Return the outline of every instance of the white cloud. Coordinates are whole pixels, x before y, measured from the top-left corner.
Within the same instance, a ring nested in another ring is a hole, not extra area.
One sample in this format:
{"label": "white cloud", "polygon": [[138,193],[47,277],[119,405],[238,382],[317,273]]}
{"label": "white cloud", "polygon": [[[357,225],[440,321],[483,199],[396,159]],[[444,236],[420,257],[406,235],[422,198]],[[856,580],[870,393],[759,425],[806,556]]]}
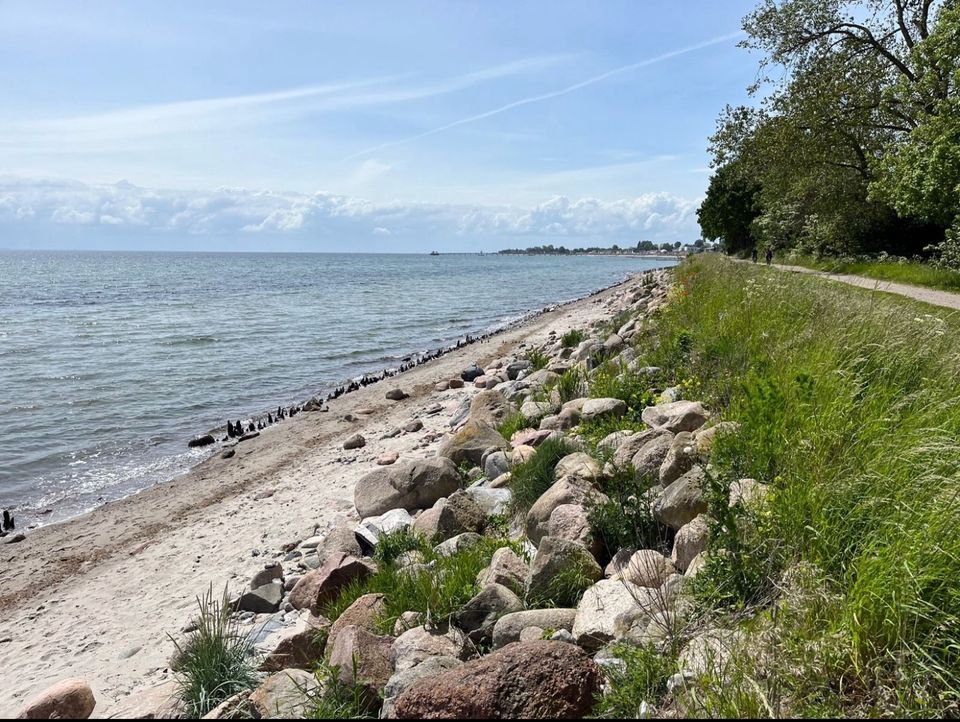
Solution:
{"label": "white cloud", "polygon": [[322,249],[324,239],[341,240],[376,236],[411,239],[423,244],[446,239],[493,239],[526,238],[533,244],[552,238],[619,243],[643,237],[684,240],[697,236],[695,212],[697,201],[659,192],[614,201],[557,196],[528,208],[509,206],[400,202],[376,203],[366,199],[324,192],[307,194],[225,187],[209,191],[148,189],[123,181],[113,184],[86,184],[69,180],[30,179],[0,176],[0,225],[9,228],[36,228],[46,226],[83,226],[93,233],[98,227],[175,235],[262,238],[268,247],[271,238],[296,236],[312,240]]}

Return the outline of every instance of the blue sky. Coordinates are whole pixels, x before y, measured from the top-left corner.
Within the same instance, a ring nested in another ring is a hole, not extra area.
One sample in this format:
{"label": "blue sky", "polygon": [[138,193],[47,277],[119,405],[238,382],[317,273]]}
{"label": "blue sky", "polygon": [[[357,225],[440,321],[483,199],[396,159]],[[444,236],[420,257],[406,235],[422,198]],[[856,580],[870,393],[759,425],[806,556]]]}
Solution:
{"label": "blue sky", "polygon": [[60,247],[321,250],[487,250],[546,241],[575,245],[694,239],[699,235],[694,212],[708,181],[707,138],[723,105],[743,101],[757,61],[736,45],[741,20],[754,1],[510,2],[56,2],[5,0],[0,7],[0,247]]}

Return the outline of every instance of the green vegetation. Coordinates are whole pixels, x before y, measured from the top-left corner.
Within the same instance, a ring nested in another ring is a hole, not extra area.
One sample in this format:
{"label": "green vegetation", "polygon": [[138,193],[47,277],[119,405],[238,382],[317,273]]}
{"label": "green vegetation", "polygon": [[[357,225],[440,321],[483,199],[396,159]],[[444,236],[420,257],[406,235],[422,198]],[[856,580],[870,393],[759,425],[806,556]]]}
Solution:
{"label": "green vegetation", "polygon": [[781,262],[834,273],[856,275],[880,280],[939,289],[954,292],[960,291],[960,272],[947,268],[896,257],[866,258],[868,257],[840,258],[825,257],[818,259],[808,255],[788,254],[777,261]]}
{"label": "green vegetation", "polygon": [[338,676],[338,668],[321,661],[314,672],[320,687],[319,691],[309,695],[305,718],[321,720],[334,719],[379,719],[379,705],[371,703],[365,690],[360,686],[343,683]]}
{"label": "green vegetation", "polygon": [[[436,624],[441,623],[479,592],[476,582],[477,575],[488,565],[493,554],[498,548],[509,546],[520,554],[519,545],[506,539],[485,537],[482,541],[452,556],[439,556],[425,540],[420,540],[417,550],[422,556],[422,564],[432,566],[418,569],[404,569],[393,560],[380,564],[376,573],[366,579],[354,582],[343,588],[337,598],[324,606],[320,613],[334,621],[357,599],[365,594],[380,593],[385,595],[386,612],[377,625],[380,633],[391,634],[396,621],[405,611],[419,612]],[[405,541],[399,544],[388,542],[394,548],[407,545]]]}
{"label": "green vegetation", "polygon": [[408,552],[421,550],[425,547],[423,540],[410,529],[401,529],[393,533],[382,535],[375,549],[374,558],[378,565],[394,563],[399,557]]}
{"label": "green vegetation", "polygon": [[[712,521],[710,561],[697,578],[696,592],[702,603],[740,618],[754,616],[759,630],[777,625],[771,634],[759,635],[766,649],[737,660],[737,673],[707,681],[709,713],[815,716],[943,716],[960,705],[960,506],[960,320],[954,315],[905,299],[886,297],[805,276],[769,272],[700,255],[677,269],[678,283],[654,333],[645,340],[647,359],[676,378],[698,378],[704,402],[726,419],[740,422],[740,432],[716,439],[707,494]],[[770,492],[766,502],[753,510],[727,506],[730,484],[747,476],[765,483]],[[806,594],[787,596],[785,580],[804,568]]]}
{"label": "green vegetation", "polygon": [[563,334],[561,338],[561,343],[564,348],[575,348],[585,339],[585,335],[583,331],[577,329],[573,329]]}
{"label": "green vegetation", "polygon": [[550,356],[537,349],[530,349],[525,355],[525,359],[531,363],[534,370],[540,370],[544,368],[549,364],[551,360]]}
{"label": "green vegetation", "polygon": [[608,360],[594,370],[590,383],[589,395],[593,398],[616,398],[625,402],[628,406],[627,421],[641,422],[640,415],[645,407],[656,403],[655,395],[650,391],[652,383],[648,377],[624,371],[617,360]]}
{"label": "green vegetation", "polygon": [[252,646],[246,636],[239,633],[236,622],[232,618],[226,589],[221,600],[214,599],[212,588],[198,601],[199,608],[195,629],[184,644],[172,638],[176,648],[175,658],[171,663],[181,698],[191,716],[199,718],[233,695],[256,686],[257,679]]}
{"label": "green vegetation", "polygon": [[756,100],[751,106],[727,107],[711,140],[715,171],[699,215],[705,238],[720,240],[727,251],[749,253],[752,248],[796,249],[818,257],[883,252],[912,258],[920,253],[947,267],[960,269],[960,207],[956,202],[960,179],[960,5],[954,0],[899,0],[892,2],[845,0],[759,0],[757,8],[744,19],[745,47],[762,57],[758,80],[749,90]]}
{"label": "green vegetation", "polygon": [[529,424],[524,415],[517,411],[506,418],[497,426],[497,430],[504,439],[509,440],[518,431],[528,428]]}
{"label": "green vegetation", "polygon": [[562,438],[548,438],[537,447],[536,452],[529,460],[513,468],[510,483],[510,488],[513,494],[511,504],[514,513],[525,513],[542,494],[546,492],[554,481],[554,469],[561,459],[575,450],[569,442]]}
{"label": "green vegetation", "polygon": [[528,599],[527,602],[531,608],[576,608],[586,590],[594,584],[594,579],[588,574],[586,565],[579,563],[574,563],[560,570],[552,577],[548,586],[543,592]]}
{"label": "green vegetation", "polygon": [[623,468],[616,471],[611,477],[603,479],[601,489],[608,498],[606,502],[595,502],[589,506],[588,517],[590,525],[603,547],[602,559],[611,559],[621,548],[640,549],[653,548],[669,554],[672,540],[665,532],[664,527],[653,520],[646,494],[657,483],[653,478],[637,475],[632,468]]}
{"label": "green vegetation", "polygon": [[[617,645],[610,650],[618,658],[623,660],[625,666],[623,670],[613,667],[606,671],[608,691],[599,697],[594,713],[598,719],[643,719],[651,716],[650,710],[654,708],[666,694],[668,680],[675,670],[674,657],[650,646]],[[646,710],[640,710],[645,703]]]}

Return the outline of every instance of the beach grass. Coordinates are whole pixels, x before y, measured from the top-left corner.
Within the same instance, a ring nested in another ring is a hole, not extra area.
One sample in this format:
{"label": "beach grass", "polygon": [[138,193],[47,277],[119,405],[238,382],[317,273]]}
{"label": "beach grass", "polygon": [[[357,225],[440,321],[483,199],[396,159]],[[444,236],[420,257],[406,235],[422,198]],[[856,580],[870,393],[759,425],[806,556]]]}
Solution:
{"label": "beach grass", "polygon": [[570,442],[561,437],[553,437],[545,440],[536,449],[536,453],[528,460],[513,467],[509,487],[512,493],[511,507],[515,514],[526,513],[537,499],[545,493],[554,482],[554,470],[560,460],[565,456],[572,453],[576,450]]}

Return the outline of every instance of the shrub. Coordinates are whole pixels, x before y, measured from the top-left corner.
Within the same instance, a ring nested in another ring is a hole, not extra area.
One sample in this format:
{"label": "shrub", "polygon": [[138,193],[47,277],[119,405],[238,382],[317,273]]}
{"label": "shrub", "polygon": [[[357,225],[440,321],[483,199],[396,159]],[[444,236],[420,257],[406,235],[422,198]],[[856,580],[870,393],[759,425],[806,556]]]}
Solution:
{"label": "shrub", "polygon": [[320,687],[318,691],[310,694],[305,718],[322,720],[329,719],[379,719],[380,705],[372,702],[362,687],[343,683],[338,676],[339,669],[321,660],[314,673]]}
{"label": "shrub", "polygon": [[542,494],[546,492],[553,483],[554,468],[561,459],[575,450],[567,439],[555,437],[546,440],[537,447],[536,452],[529,460],[513,468],[510,483],[512,494],[511,506],[514,513],[525,513]]}
{"label": "shrub", "polygon": [[652,477],[636,475],[633,468],[617,469],[612,476],[603,481],[602,488],[609,501],[590,503],[588,510],[588,520],[593,531],[603,547],[603,558],[609,559],[621,548],[644,549],[650,548],[669,553],[672,536],[667,529],[653,519],[647,499],[649,491],[657,482]]}
{"label": "shrub", "polygon": [[583,331],[576,329],[572,329],[564,334],[561,338],[562,347],[567,348],[576,348],[585,339],[585,335]]}
{"label": "shrub", "polygon": [[232,617],[226,589],[221,600],[214,600],[212,588],[202,597],[198,599],[199,611],[196,630],[191,633],[186,643],[182,645],[171,637],[176,648],[175,676],[180,696],[190,714],[196,718],[201,717],[228,698],[244,690],[253,688],[257,683],[256,669],[252,660],[253,648],[247,637],[239,632],[237,623]]}
{"label": "shrub", "polygon": [[525,356],[526,360],[530,361],[533,367],[533,370],[539,370],[547,367],[551,360],[549,356],[538,349],[530,349]]}
{"label": "shrub", "polygon": [[509,441],[516,432],[529,427],[527,419],[518,411],[506,417],[497,427],[497,430],[503,438]]}
{"label": "shrub", "polygon": [[374,559],[378,564],[390,564],[394,562],[403,554],[410,551],[416,551],[427,552],[430,548],[425,540],[408,528],[400,530],[381,536],[375,548]]}
{"label": "shrub", "polygon": [[625,663],[623,669],[613,666],[606,670],[606,690],[598,699],[594,714],[600,719],[641,719],[651,717],[654,708],[666,694],[668,680],[675,670],[675,661],[672,655],[665,654],[651,646],[614,645],[611,652]]}

